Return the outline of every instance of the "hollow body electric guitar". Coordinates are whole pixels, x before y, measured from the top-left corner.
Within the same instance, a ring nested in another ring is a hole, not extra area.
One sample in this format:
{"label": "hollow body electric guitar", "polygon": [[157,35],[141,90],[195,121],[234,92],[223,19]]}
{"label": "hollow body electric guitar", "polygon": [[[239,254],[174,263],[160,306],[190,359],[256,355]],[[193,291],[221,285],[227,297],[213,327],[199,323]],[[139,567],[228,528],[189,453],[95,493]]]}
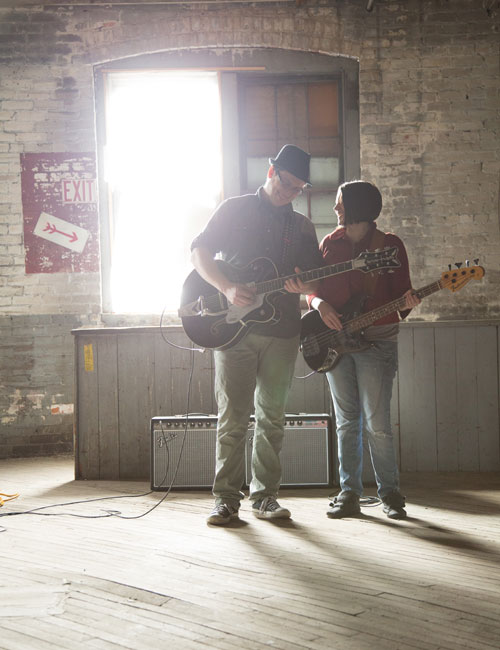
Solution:
{"label": "hollow body electric guitar", "polygon": [[[334,368],[344,354],[356,352],[370,347],[370,343],[363,339],[363,330],[384,316],[396,311],[403,310],[405,306],[405,299],[401,297],[365,313],[358,313],[365,297],[355,296],[345,305],[342,319],[343,329],[339,331],[330,329],[323,321],[317,310],[311,310],[302,317],[300,344],[300,348],[307,364],[311,369],[317,372],[326,372]],[[415,291],[416,295],[421,299],[434,293],[444,288],[456,292],[472,279],[481,279],[485,272],[481,266],[474,266],[449,271],[442,273],[441,279]]]}
{"label": "hollow body electric guitar", "polygon": [[228,302],[227,298],[199,275],[197,271],[192,271],[185,280],[181,295],[181,306],[178,312],[187,336],[196,344],[202,347],[222,350],[231,347],[244,337],[253,325],[279,321],[280,314],[273,301],[276,296],[286,292],[284,286],[287,279],[298,278],[305,283],[353,270],[369,272],[400,267],[400,263],[397,257],[397,246],[380,250],[363,252],[356,259],[284,277],[278,277],[278,270],[269,258],[257,258],[243,268],[237,268],[221,260],[215,261],[227,278],[237,283],[246,284],[255,289],[255,300],[250,306],[238,307]]}

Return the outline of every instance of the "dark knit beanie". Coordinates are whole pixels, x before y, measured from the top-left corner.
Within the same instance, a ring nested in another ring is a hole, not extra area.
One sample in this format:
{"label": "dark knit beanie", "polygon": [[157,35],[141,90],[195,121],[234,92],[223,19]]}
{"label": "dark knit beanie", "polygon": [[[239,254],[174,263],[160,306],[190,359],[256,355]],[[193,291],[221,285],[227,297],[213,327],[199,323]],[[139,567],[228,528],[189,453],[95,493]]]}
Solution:
{"label": "dark knit beanie", "polygon": [[344,183],[340,186],[344,208],[345,218],[345,223],[349,224],[361,222],[371,222],[377,219],[382,209],[382,198],[380,192],[376,186],[369,182],[357,180]]}

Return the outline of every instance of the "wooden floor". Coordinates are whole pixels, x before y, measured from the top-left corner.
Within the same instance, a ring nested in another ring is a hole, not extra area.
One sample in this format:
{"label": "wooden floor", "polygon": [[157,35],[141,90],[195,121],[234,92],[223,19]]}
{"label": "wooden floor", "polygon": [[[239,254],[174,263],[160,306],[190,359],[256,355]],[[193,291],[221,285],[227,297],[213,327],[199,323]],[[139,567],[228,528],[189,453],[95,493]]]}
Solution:
{"label": "wooden floor", "polygon": [[[225,528],[209,527],[204,522],[213,500],[208,492],[172,492],[155,510],[140,518],[165,495],[161,493],[47,509],[43,513],[75,513],[81,517],[27,515],[0,517],[0,646],[1,650],[63,649],[245,649],[278,648],[285,650],[320,649],[365,650],[450,649],[500,649],[500,476],[489,474],[411,474],[402,477],[410,517],[404,522],[390,522],[379,507],[364,507],[362,517],[336,521],[326,518],[328,490],[286,490],[279,497],[292,510],[293,520],[278,524],[253,518],[246,500],[241,510],[241,522]],[[0,493],[20,492],[20,497],[0,507],[0,515],[52,504],[113,495],[127,496],[149,492],[147,482],[74,482],[72,458],[0,460]],[[119,511],[124,517],[93,518],[110,512]]]}

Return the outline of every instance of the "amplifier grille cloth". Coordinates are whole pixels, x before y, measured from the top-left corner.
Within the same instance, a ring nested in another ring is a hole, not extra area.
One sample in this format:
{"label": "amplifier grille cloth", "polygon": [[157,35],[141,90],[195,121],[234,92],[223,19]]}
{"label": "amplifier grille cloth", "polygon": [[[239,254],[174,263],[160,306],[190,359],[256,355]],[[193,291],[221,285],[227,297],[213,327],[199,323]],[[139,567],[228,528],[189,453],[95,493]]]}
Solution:
{"label": "amplifier grille cloth", "polygon": [[[179,464],[174,485],[181,487],[194,487],[204,488],[212,486],[215,468],[215,450],[216,432],[215,425],[211,428],[188,428],[184,438],[184,429],[168,430],[154,429],[154,435],[153,476],[154,480],[153,487],[163,487],[168,488],[174,475],[178,462]],[[179,456],[182,449],[182,455],[179,463]]]}
{"label": "amplifier grille cloth", "polygon": [[[151,483],[152,489],[168,489],[178,465],[177,473],[172,488],[181,488],[204,489],[212,487],[215,469],[216,416],[190,419],[185,434],[185,417],[156,417],[152,419],[151,428],[152,438]],[[307,486],[330,486],[332,481],[331,444],[331,424],[329,415],[304,416],[300,418],[287,416],[283,445],[281,453],[282,473],[282,487]],[[246,447],[246,483],[250,483],[251,473],[251,456],[254,425],[250,422]]]}

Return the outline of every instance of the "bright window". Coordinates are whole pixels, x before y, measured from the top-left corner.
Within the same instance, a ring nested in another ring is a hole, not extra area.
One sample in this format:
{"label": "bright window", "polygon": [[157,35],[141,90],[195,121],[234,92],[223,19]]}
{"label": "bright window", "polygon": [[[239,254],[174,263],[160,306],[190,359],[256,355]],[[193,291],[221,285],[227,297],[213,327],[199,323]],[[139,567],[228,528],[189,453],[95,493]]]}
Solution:
{"label": "bright window", "polygon": [[222,196],[221,124],[218,73],[207,71],[164,71],[107,72],[106,76],[104,174],[108,192],[110,266],[109,273],[111,311],[117,313],[157,313],[178,310],[181,283],[191,269],[189,262],[190,241],[203,227]]}

